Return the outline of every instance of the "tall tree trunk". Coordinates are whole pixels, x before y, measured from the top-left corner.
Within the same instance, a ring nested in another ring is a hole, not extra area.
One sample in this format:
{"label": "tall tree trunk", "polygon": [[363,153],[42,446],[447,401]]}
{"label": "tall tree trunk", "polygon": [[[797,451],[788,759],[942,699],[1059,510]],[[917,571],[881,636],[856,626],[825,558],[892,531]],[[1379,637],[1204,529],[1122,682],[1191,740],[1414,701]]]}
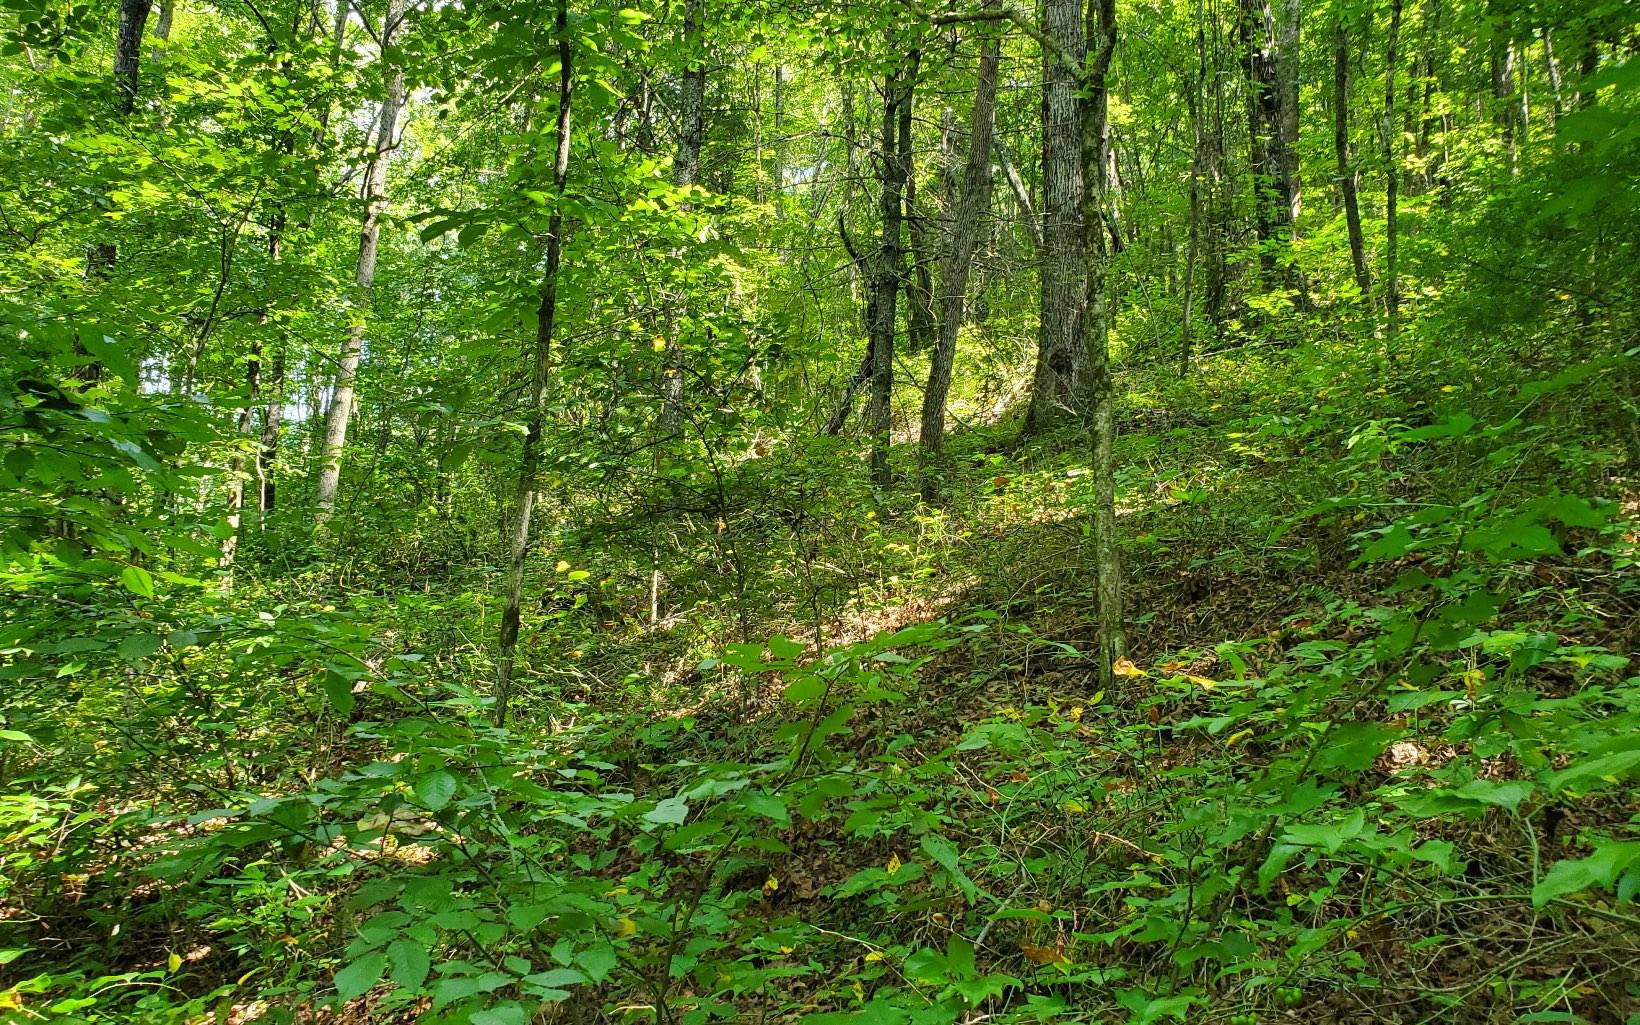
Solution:
{"label": "tall tree trunk", "polygon": [[1087,0],[1086,29],[1085,99],[1080,118],[1080,151],[1086,184],[1082,199],[1081,218],[1088,272],[1085,281],[1087,365],[1082,383],[1091,419],[1096,499],[1093,518],[1097,580],[1097,618],[1099,635],[1101,686],[1112,686],[1114,665],[1125,653],[1121,570],[1115,513],[1114,451],[1116,389],[1109,356],[1109,322],[1105,292],[1108,253],[1099,213],[1105,208],[1104,191],[1110,184],[1106,174],[1108,141],[1108,75],[1116,40],[1116,0]]}
{"label": "tall tree trunk", "polygon": [[[874,266],[870,318],[871,391],[867,409],[868,430],[871,436],[870,464],[874,483],[884,489],[892,484],[889,452],[891,441],[894,352],[898,295],[906,273],[902,240],[904,187],[910,172],[910,142],[913,100],[920,55],[913,49],[905,66],[896,74],[885,76],[880,134],[880,194],[881,238]],[[890,33],[890,53],[895,37]]]}
{"label": "tall tree trunk", "polygon": [[1358,198],[1358,173],[1351,161],[1349,136],[1350,118],[1349,92],[1350,78],[1350,57],[1346,27],[1341,19],[1335,29],[1334,66],[1334,138],[1338,178],[1347,225],[1349,245],[1356,283],[1363,298],[1370,296],[1371,282],[1366,258]]}
{"label": "tall tree trunk", "polygon": [[1403,0],[1391,0],[1391,17],[1386,46],[1385,100],[1382,127],[1382,138],[1386,186],[1386,237],[1385,304],[1387,334],[1391,339],[1397,334],[1399,314],[1398,241],[1397,207],[1400,170],[1395,141],[1394,105],[1395,97],[1394,88]]}
{"label": "tall tree trunk", "polygon": [[553,183],[554,204],[549,218],[546,257],[538,308],[529,401],[529,422],[523,445],[515,502],[506,598],[500,629],[500,645],[492,713],[495,724],[505,726],[512,694],[515,657],[520,626],[524,571],[529,549],[530,529],[545,423],[545,399],[550,373],[557,301],[557,288],[562,258],[563,208],[569,163],[573,90],[573,50],[567,27],[567,0],[557,0],[554,25],[560,66]]}
{"label": "tall tree trunk", "polygon": [[1555,51],[1551,31],[1548,26],[1544,26],[1541,31],[1546,76],[1550,87],[1552,102],[1547,127],[1551,134],[1556,131],[1558,121],[1564,112],[1562,88],[1562,78],[1559,61]]}
{"label": "tall tree trunk", "polygon": [[[1085,169],[1081,151],[1081,116],[1076,69],[1082,66],[1086,48],[1079,0],[1045,0],[1043,20],[1042,152],[1044,201],[1038,348],[1025,429],[1028,434],[1049,428],[1063,411],[1075,411],[1079,405],[1082,373],[1087,361],[1086,305],[1088,300],[1086,244],[1083,221],[1085,210]],[[1093,233],[1098,236],[1103,226],[1096,220]],[[1090,169],[1102,176],[1102,165]]]}
{"label": "tall tree trunk", "polygon": [[[144,26],[151,10],[152,0],[121,0],[113,72],[113,107],[117,121],[126,121],[133,115],[139,86],[139,74]],[[104,239],[92,243],[87,251],[86,276],[93,280],[107,278],[118,259],[117,246],[112,240]],[[95,380],[100,373],[100,363],[90,363],[85,366],[79,376],[87,380]]]}
{"label": "tall tree trunk", "polygon": [[[704,0],[687,0],[680,41],[686,64],[680,82],[680,126],[673,166],[672,182],[681,189],[693,186],[698,182],[704,138],[705,122],[706,55],[704,51]],[[680,434],[685,368],[682,346],[683,325],[688,315],[688,294],[682,289],[669,297],[665,328],[664,395],[659,427],[662,440]],[[650,602],[651,626],[659,622],[663,584],[657,535],[651,545]],[[761,119],[759,115],[757,186],[761,190]],[[662,450],[658,444],[652,451],[652,469],[659,473]],[[679,248],[671,253],[680,268],[686,261],[686,250]],[[685,200],[681,208],[687,212],[693,205]]]}
{"label": "tall tree trunk", "polygon": [[1586,109],[1596,103],[1597,91],[1593,86],[1591,81],[1599,66],[1599,54],[1597,41],[1591,36],[1585,41],[1579,63],[1579,74],[1581,80],[1577,97],[1578,110]]}
{"label": "tall tree trunk", "polygon": [[936,233],[929,229],[928,220],[918,206],[918,194],[914,160],[908,151],[905,190],[905,213],[910,245],[911,267],[906,279],[905,293],[908,305],[907,324],[907,338],[911,352],[927,351],[935,342],[936,326],[934,306],[933,261],[933,239]]}
{"label": "tall tree trunk", "polygon": [[[1494,119],[1499,127],[1505,147],[1510,174],[1515,176],[1519,171],[1519,143],[1518,105],[1515,99],[1516,86],[1517,54],[1516,45],[1507,26],[1495,24],[1492,29],[1492,38],[1490,42],[1489,63],[1495,108]],[[1502,16],[1494,12],[1491,17],[1499,20]]]}
{"label": "tall tree trunk", "polygon": [[276,349],[273,359],[267,402],[263,409],[263,417],[257,462],[259,523],[265,524],[266,518],[275,509],[277,497],[275,475],[284,400],[285,372],[285,357],[282,349]]}
{"label": "tall tree trunk", "polygon": [[[703,43],[704,0],[688,0],[680,41],[688,63],[681,79],[680,102],[680,131],[674,160],[672,183],[680,188],[694,186],[698,181],[704,137],[704,109],[706,65]],[[680,330],[681,321],[687,316],[686,297],[679,295],[669,311],[667,326],[664,395],[661,428],[662,436],[672,436],[678,432],[683,389],[683,369]],[[679,250],[673,255],[681,260],[684,254]]]}
{"label": "tall tree trunk", "polygon": [[154,29],[154,35],[159,42],[154,49],[154,57],[159,58],[164,58],[173,27],[176,0],[162,0],[161,6]]}
{"label": "tall tree trunk", "polygon": [[1192,138],[1192,148],[1188,187],[1189,220],[1187,253],[1182,293],[1181,334],[1178,371],[1180,377],[1188,376],[1192,355],[1192,340],[1196,271],[1202,231],[1202,210],[1201,181],[1206,160],[1206,134],[1203,107],[1206,101],[1206,82],[1208,67],[1204,21],[1201,0],[1196,0],[1196,42],[1197,65],[1195,74],[1185,87]]}
{"label": "tall tree trunk", "polygon": [[939,277],[941,294],[939,323],[921,414],[920,450],[923,497],[933,501],[935,486],[932,471],[943,449],[945,415],[959,333],[965,318],[968,283],[981,220],[990,208],[993,178],[991,161],[1000,52],[999,39],[992,33],[982,43],[970,129],[969,148],[959,192],[954,204],[950,234]]}
{"label": "tall tree trunk", "polygon": [[134,112],[139,86],[139,71],[144,29],[152,7],[152,0],[121,0],[114,67],[115,99],[116,112],[124,119]]}
{"label": "tall tree trunk", "polygon": [[1273,283],[1276,270],[1274,243],[1281,204],[1275,201],[1278,168],[1274,158],[1276,128],[1279,118],[1276,84],[1276,62],[1272,0],[1239,0],[1238,26],[1242,38],[1247,84],[1246,100],[1249,146],[1249,168],[1253,182],[1255,234],[1259,245],[1261,270],[1268,288]]}
{"label": "tall tree trunk", "polygon": [[341,347],[330,405],[327,413],[316,500],[318,521],[327,520],[334,511],[350,417],[353,411],[356,380],[376,271],[381,215],[385,206],[389,164],[404,94],[404,78],[402,69],[388,65],[388,50],[404,13],[404,0],[390,0],[383,23],[381,62],[387,74],[387,90],[381,107],[376,141],[364,175],[364,207],[355,277],[356,319]]}

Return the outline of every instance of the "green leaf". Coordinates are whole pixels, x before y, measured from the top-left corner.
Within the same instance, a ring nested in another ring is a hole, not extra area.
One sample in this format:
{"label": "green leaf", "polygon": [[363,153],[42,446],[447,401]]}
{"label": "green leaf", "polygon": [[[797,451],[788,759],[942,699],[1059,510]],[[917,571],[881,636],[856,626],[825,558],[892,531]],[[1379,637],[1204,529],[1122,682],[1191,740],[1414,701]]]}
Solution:
{"label": "green leaf", "polygon": [[387,959],[386,952],[377,950],[367,953],[336,973],[334,980],[338,998],[342,1002],[353,1000],[369,991],[381,978]]}
{"label": "green leaf", "polygon": [[969,902],[973,903],[978,889],[975,883],[960,867],[958,851],[951,842],[937,835],[931,834],[923,838],[920,845],[923,852],[927,854],[943,868],[957,885]]}
{"label": "green leaf", "polygon": [[1320,742],[1323,746],[1315,764],[1321,768],[1339,768],[1352,771],[1361,771],[1370,767],[1389,743],[1401,734],[1400,730],[1368,722],[1355,722],[1336,727]]}
{"label": "green leaf", "polygon": [[747,809],[757,814],[772,820],[782,827],[789,825],[791,820],[786,801],[780,796],[762,791],[753,791],[744,795],[742,802]]}
{"label": "green leaf", "polygon": [[7,729],[0,729],[0,741],[20,743],[35,743],[34,738],[29,734],[19,731]]}
{"label": "green leaf", "polygon": [[658,802],[654,808],[643,814],[642,818],[648,822],[667,825],[679,825],[687,819],[689,809],[687,804],[681,797],[671,797]]}
{"label": "green leaf", "polygon": [[575,961],[584,970],[591,981],[597,983],[607,978],[617,963],[616,952],[609,943],[600,943],[580,952]]}
{"label": "green leaf", "polygon": [[120,572],[120,581],[127,590],[141,597],[150,598],[155,596],[154,579],[149,572],[139,567],[133,566],[127,566]]}
{"label": "green leaf", "polygon": [[506,1002],[490,1008],[473,1012],[469,1017],[470,1025],[527,1025],[529,1016],[524,1007],[516,1002]]}
{"label": "green leaf", "polygon": [[320,685],[332,705],[338,713],[345,716],[352,712],[356,704],[352,690],[354,681],[328,670],[320,681]]}
{"label": "green leaf", "polygon": [[413,940],[401,938],[393,941],[387,948],[386,955],[391,968],[390,977],[399,987],[408,990],[418,990],[427,978],[430,968],[430,955],[424,945]]}
{"label": "green leaf", "polygon": [[787,700],[799,705],[807,704],[821,697],[826,692],[825,682],[819,677],[811,673],[805,673],[795,677],[788,685],[784,695]]}
{"label": "green leaf", "polygon": [[163,645],[163,640],[155,635],[144,633],[128,635],[120,644],[117,650],[120,657],[131,662],[138,662],[158,652]]}
{"label": "green leaf", "polygon": [[1547,875],[1533,887],[1532,902],[1535,907],[1542,907],[1552,899],[1595,887],[1609,887],[1625,872],[1634,866],[1640,866],[1640,841],[1622,843],[1608,842],[1598,845],[1595,851],[1586,858],[1562,860],[1556,863]]}
{"label": "green leaf", "polygon": [[1518,781],[1509,781],[1497,782],[1477,779],[1465,784],[1454,791],[1457,796],[1514,811],[1522,801],[1531,794],[1533,787],[1530,783]]}
{"label": "green leaf", "polygon": [[414,786],[414,791],[418,800],[428,809],[436,812],[448,805],[458,789],[458,782],[455,776],[449,772],[441,769],[427,774],[419,779]]}

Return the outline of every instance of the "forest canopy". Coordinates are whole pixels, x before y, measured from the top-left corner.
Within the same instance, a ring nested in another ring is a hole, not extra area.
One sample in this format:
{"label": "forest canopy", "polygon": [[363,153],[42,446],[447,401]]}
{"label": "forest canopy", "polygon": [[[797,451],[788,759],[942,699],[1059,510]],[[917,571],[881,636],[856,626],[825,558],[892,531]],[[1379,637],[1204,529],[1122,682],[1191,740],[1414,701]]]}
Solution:
{"label": "forest canopy", "polygon": [[1640,7],[1623,0],[153,0],[0,0],[0,1023],[559,1025],[1189,1023],[1640,1023]]}

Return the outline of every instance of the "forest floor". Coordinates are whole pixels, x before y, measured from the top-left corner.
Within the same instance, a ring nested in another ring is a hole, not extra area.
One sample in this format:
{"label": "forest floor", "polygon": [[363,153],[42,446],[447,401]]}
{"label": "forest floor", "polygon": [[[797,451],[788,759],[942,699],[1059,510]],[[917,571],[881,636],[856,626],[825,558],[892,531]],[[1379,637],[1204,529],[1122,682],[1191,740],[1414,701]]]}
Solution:
{"label": "forest floor", "polygon": [[[264,727],[266,818],[295,801],[341,802],[363,834],[320,855],[277,850],[249,862],[226,840],[208,885],[146,882],[158,854],[233,834],[202,799],[173,796],[187,816],[117,852],[37,932],[118,957],[105,971],[180,973],[193,993],[223,992],[219,1021],[267,1020],[277,1006],[319,1022],[411,1021],[445,999],[374,986],[329,1007],[330,976],[358,952],[369,888],[454,871],[476,850],[500,867],[554,834],[550,806],[496,832],[470,816],[451,829],[435,812],[494,801],[483,758],[516,759],[541,786],[578,765],[591,820],[694,796],[677,836],[730,838],[720,851],[620,825],[593,841],[572,833],[543,865],[617,907],[620,967],[586,998],[549,997],[542,1021],[632,1020],[656,1013],[656,978],[668,978],[665,1014],[685,1023],[843,1015],[862,1025],[989,1020],[1486,1023],[1559,1021],[1633,1025],[1640,1010],[1640,920],[1609,893],[1625,866],[1559,874],[1640,820],[1640,794],[1623,782],[1640,688],[1628,659],[1640,646],[1636,481],[1610,461],[1536,465],[1537,435],[1481,442],[1464,422],[1487,396],[1444,390],[1428,368],[1344,405],[1327,388],[1351,369],[1276,376],[1242,359],[1203,364],[1188,381],[1146,378],[1124,400],[1118,478],[1131,664],[1107,692],[1095,671],[1089,455],[1075,430],[1024,443],[1010,422],[954,436],[940,507],[833,483],[816,509],[799,459],[747,460],[736,506],[710,535],[762,553],[737,596],[702,602],[650,627],[635,608],[577,607],[526,624],[526,689],[512,736],[398,737],[379,720],[401,712],[360,681],[350,727],[322,715],[305,739],[288,723]],[[482,690],[495,618],[480,584],[429,578],[368,588],[305,584],[299,608],[346,606],[376,668],[415,652],[429,680]],[[143,941],[112,946],[101,909],[120,899],[160,908],[169,894],[183,910],[153,915]],[[462,766],[460,789],[424,798],[421,782],[392,782],[393,766]],[[454,984],[472,954],[471,930],[442,938],[434,975]],[[502,918],[524,901],[480,874],[456,876]],[[702,783],[726,778],[775,797],[757,816]],[[400,823],[373,776],[433,807]],[[719,566],[706,565],[675,592],[721,593]],[[611,558],[591,537],[560,554],[580,566]],[[793,694],[835,667],[819,700]],[[1480,457],[1518,444],[1499,470]],[[285,983],[251,982],[279,963]]]}

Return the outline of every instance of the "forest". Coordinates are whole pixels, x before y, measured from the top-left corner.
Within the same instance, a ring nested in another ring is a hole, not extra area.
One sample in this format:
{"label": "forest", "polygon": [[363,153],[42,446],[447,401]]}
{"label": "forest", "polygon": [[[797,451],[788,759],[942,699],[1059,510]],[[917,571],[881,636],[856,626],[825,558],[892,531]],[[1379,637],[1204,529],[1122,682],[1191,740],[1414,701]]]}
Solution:
{"label": "forest", "polygon": [[1615,0],[0,0],[0,1025],[1437,1025],[1640,1025],[1640,5]]}

